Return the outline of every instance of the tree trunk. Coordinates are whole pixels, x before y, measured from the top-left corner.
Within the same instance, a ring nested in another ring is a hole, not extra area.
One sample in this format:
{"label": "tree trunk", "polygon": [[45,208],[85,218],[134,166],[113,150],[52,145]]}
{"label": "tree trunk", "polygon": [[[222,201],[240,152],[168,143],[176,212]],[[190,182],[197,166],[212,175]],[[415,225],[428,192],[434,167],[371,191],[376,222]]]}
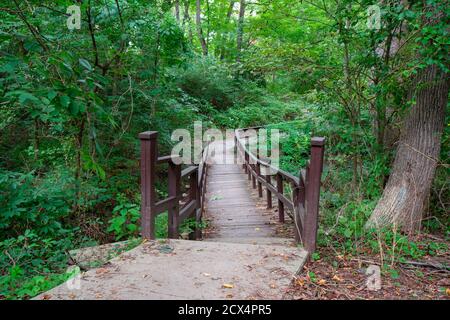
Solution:
{"label": "tree trunk", "polygon": [[236,61],[240,63],[242,46],[243,36],[244,30],[243,30],[245,11],[245,7],[246,5],[245,0],[240,0],[240,6],[238,23],[237,36],[237,52]]}
{"label": "tree trunk", "polygon": [[449,82],[445,73],[437,65],[430,65],[418,73],[413,89],[410,93],[411,98],[415,98],[415,103],[405,121],[404,130],[400,139],[392,171],[382,197],[378,203],[367,224],[368,227],[382,227],[394,224],[398,225],[405,231],[410,233],[416,230],[420,229],[422,217],[429,194],[435,171],[437,166],[445,117],[445,111],[448,99]]}
{"label": "tree trunk", "polygon": [[189,12],[189,1],[187,0],[185,0],[184,5],[184,13],[182,25],[184,31],[187,26],[187,31],[190,43],[192,44],[193,42],[193,34],[191,26],[191,18]]}
{"label": "tree trunk", "polygon": [[206,56],[208,55],[208,51],[207,44],[203,35],[201,20],[201,4],[200,0],[196,0],[196,21],[198,34],[199,40],[201,44],[203,55]]}
{"label": "tree trunk", "polygon": [[[225,22],[224,26],[227,26],[230,21],[234,6],[235,0],[230,0],[228,8]],[[223,36],[225,35],[221,34],[221,42],[222,42],[220,50],[220,58],[222,61],[225,57],[226,45],[226,43],[224,43],[228,37],[229,36],[225,37]]]}
{"label": "tree trunk", "polygon": [[179,0],[175,0],[175,14],[177,22],[180,23],[180,9]]}

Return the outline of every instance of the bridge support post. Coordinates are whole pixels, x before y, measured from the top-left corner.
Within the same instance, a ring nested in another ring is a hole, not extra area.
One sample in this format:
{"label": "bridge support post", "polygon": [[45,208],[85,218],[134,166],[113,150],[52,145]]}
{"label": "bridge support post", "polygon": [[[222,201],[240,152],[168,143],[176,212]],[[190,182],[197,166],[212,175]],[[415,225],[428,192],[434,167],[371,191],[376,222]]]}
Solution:
{"label": "bridge support post", "polygon": [[249,150],[249,138],[247,135],[245,138],[245,143],[244,147],[245,147],[244,153],[245,171],[246,172],[248,176],[248,180],[252,179],[251,178],[251,173],[250,169],[249,156],[246,150]]}
{"label": "bridge support post", "polygon": [[305,249],[311,254],[315,251],[316,247],[317,232],[318,226],[318,218],[319,208],[320,190],[321,176],[323,168],[323,163],[325,138],[315,137],[311,139],[311,153],[310,164],[307,169],[306,178],[306,212],[303,230],[303,244]]}
{"label": "bridge support post", "polygon": [[[280,222],[284,223],[285,219],[284,212],[284,203],[278,197],[278,208],[279,222]],[[283,182],[283,178],[281,174],[277,172],[276,177],[277,187],[277,191],[279,194],[283,194],[284,190]]]}
{"label": "bridge support post", "polygon": [[157,137],[158,133],[155,131],[148,131],[139,134],[139,136],[141,147],[140,168],[141,174],[141,219],[142,237],[146,239],[155,239],[155,221],[154,208],[156,199],[155,186],[155,171],[157,156]]}
{"label": "bridge support post", "polygon": [[[168,193],[169,197],[175,196],[178,200],[181,195],[181,165],[177,165],[172,162],[169,162],[168,177]],[[178,239],[179,236],[178,231],[179,221],[178,223],[179,209],[179,201],[177,200],[174,205],[168,209],[168,237],[174,239]]]}
{"label": "bridge support post", "polygon": [[[267,204],[267,208],[270,209],[272,208],[272,193],[268,187],[266,189]],[[267,184],[271,184],[271,177],[268,171],[270,169],[265,168],[266,172],[265,173],[265,179],[267,182]]]}
{"label": "bridge support post", "polygon": [[196,202],[196,204],[194,212],[196,224],[195,225],[194,235],[193,235],[195,239],[197,239],[201,238],[201,229],[199,224],[201,223],[201,216],[200,195],[197,185],[198,187],[198,169],[191,174],[190,179],[189,195],[189,199],[197,201]]}

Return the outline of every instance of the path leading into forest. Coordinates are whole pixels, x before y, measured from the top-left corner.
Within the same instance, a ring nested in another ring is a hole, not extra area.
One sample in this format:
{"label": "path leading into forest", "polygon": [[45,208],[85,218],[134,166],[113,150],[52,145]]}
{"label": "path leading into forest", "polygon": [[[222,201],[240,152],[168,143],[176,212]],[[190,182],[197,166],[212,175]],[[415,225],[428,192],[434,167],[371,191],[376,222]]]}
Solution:
{"label": "path leading into forest", "polygon": [[[203,241],[173,240],[163,240],[149,241],[113,259],[101,268],[88,270],[82,274],[78,284],[76,280],[61,285],[37,297],[36,299],[282,299],[293,278],[306,259],[306,251],[294,245],[290,239],[277,237],[277,224],[274,220],[274,213],[258,203],[258,197],[253,193],[246,175],[239,164],[222,164],[221,154],[214,155],[208,170],[205,212],[204,216],[210,224]],[[232,151],[234,145],[232,140],[226,140],[225,151]]]}
{"label": "path leading into forest", "polygon": [[[232,139],[224,141],[223,153],[215,154],[211,156],[207,182],[205,212],[204,216],[210,224],[209,232],[204,239],[208,241],[217,241],[237,243],[264,244],[274,244],[291,246],[295,245],[293,237],[285,238],[277,236],[277,229],[280,225],[273,210],[266,207],[265,200],[258,197],[241,165],[237,164],[234,160],[234,143]],[[218,147],[213,150],[220,150]]]}

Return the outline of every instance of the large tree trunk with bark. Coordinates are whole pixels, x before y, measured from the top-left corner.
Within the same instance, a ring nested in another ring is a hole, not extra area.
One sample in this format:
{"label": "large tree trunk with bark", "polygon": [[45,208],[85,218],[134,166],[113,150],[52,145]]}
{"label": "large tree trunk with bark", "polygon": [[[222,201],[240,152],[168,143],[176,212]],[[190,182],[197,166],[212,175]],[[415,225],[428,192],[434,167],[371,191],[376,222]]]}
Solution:
{"label": "large tree trunk with bark", "polygon": [[197,29],[199,40],[201,44],[203,55],[206,56],[208,55],[208,49],[207,44],[203,35],[203,33],[201,21],[201,2],[200,0],[196,0],[196,21]]}
{"label": "large tree trunk with bark", "polygon": [[410,93],[411,98],[415,98],[415,102],[405,121],[404,130],[398,144],[396,156],[393,165],[391,174],[382,196],[367,224],[368,227],[374,227],[378,228],[395,224],[407,232],[413,232],[420,229],[423,213],[426,207],[431,186],[437,166],[448,98],[449,82],[446,74],[436,65],[431,65],[418,72],[413,88]]}

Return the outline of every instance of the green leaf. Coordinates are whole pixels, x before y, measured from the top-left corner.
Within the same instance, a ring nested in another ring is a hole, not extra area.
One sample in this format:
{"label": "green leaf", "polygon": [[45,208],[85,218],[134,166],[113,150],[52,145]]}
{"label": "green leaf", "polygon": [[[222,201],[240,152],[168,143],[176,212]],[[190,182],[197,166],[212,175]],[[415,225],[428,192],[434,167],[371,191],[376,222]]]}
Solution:
{"label": "green leaf", "polygon": [[344,235],[346,238],[350,238],[351,237],[353,233],[351,229],[346,229],[344,232]]}
{"label": "green leaf", "polygon": [[66,108],[69,106],[70,102],[70,97],[66,96],[68,95],[62,95],[64,96],[60,96],[60,102],[63,107]]}
{"label": "green leaf", "polygon": [[79,111],[80,111],[79,104],[75,99],[70,105],[70,108],[69,109],[71,114],[75,116],[78,115]]}
{"label": "green leaf", "polygon": [[86,70],[91,71],[92,71],[92,68],[90,64],[87,60],[81,58],[80,57],[79,62]]}

